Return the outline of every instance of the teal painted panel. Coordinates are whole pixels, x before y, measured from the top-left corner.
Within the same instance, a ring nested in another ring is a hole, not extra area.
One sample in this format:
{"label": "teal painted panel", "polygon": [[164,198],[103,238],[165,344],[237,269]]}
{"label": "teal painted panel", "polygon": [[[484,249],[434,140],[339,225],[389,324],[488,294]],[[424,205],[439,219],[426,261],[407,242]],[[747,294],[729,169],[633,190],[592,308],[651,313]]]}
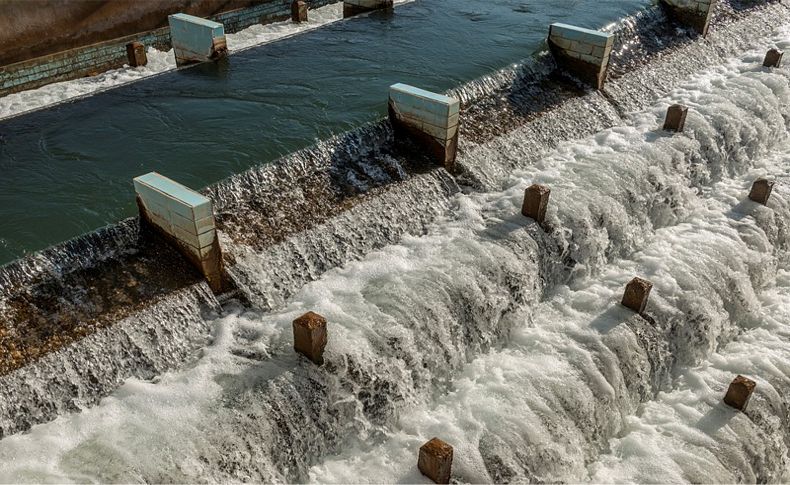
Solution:
{"label": "teal painted panel", "polygon": [[172,46],[178,59],[192,61],[204,61],[209,59],[212,54],[213,39],[224,37],[224,26],[219,23],[180,13],[168,16]]}
{"label": "teal painted panel", "polygon": [[213,215],[210,199],[174,181],[155,172],[152,172],[134,179],[135,188],[142,197],[149,197],[155,202],[178,214],[193,220],[202,219]]}
{"label": "teal painted panel", "polygon": [[199,17],[186,14],[182,13],[178,13],[169,16],[169,20],[174,20],[191,24],[205,27],[212,31],[223,28],[222,24],[217,22],[206,19]]}
{"label": "teal painted panel", "polygon": [[598,46],[606,46],[613,41],[613,34],[583,28],[561,23],[555,23],[550,25],[550,36],[556,36],[575,41],[587,43]]}
{"label": "teal painted panel", "polygon": [[402,100],[412,99],[411,103],[417,106],[424,106],[432,110],[434,106],[437,113],[443,112],[449,114],[458,113],[460,104],[458,100],[445,95],[435,93],[412,86],[401,83],[397,83],[390,87],[390,96]]}

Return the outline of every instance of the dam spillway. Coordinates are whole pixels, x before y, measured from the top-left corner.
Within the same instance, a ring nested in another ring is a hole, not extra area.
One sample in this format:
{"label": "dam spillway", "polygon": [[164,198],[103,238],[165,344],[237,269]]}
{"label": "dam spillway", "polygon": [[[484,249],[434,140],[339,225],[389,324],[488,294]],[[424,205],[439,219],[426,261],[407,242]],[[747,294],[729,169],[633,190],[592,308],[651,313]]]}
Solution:
{"label": "dam spillway", "polygon": [[[453,477],[466,482],[573,481],[665,481],[778,482],[787,481],[787,303],[787,142],[788,70],[761,67],[766,49],[790,45],[786,4],[721,2],[707,38],[677,31],[659,8],[647,9],[609,28],[616,35],[609,78],[601,91],[585,90],[543,54],[448,91],[462,101],[461,137],[455,174],[435,166],[415,147],[395,139],[389,123],[376,121],[208,187],[236,293],[218,298],[185,263],[133,219],[27,257],[2,269],[3,313],[17,334],[39,338],[43,350],[5,369],[2,384],[0,475],[4,480],[195,481],[419,481],[415,450],[438,434],[455,447]],[[327,318],[330,336],[323,367],[312,367],[291,352],[290,323],[308,310]],[[735,372],[750,373],[759,383],[746,414],[731,412],[719,403]],[[519,215],[525,188],[534,182],[551,186],[551,201],[542,227]],[[626,283],[639,274],[655,284],[644,317],[617,306]],[[661,131],[666,108],[677,102],[690,106],[683,134]],[[766,207],[746,200],[753,180],[768,175],[777,182]]]}

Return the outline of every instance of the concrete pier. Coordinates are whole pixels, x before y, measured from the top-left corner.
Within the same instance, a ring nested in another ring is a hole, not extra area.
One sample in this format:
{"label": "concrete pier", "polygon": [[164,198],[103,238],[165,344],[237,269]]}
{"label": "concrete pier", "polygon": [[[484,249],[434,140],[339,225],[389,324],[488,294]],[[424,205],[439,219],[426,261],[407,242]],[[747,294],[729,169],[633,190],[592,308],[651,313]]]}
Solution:
{"label": "concrete pier", "polygon": [[758,178],[752,185],[749,195],[749,199],[762,205],[766,205],[771,194],[774,182],[764,178]]}
{"label": "concrete pier", "polygon": [[661,0],[662,5],[665,7],[671,17],[682,24],[687,25],[691,27],[703,36],[707,35],[711,16],[715,8],[716,0]]}
{"label": "concrete pier", "polygon": [[627,284],[622,301],[622,305],[634,311],[639,314],[643,313],[646,307],[653,284],[647,280],[637,277],[635,277]]}
{"label": "concrete pier", "polygon": [[222,256],[216,233],[212,204],[210,199],[178,183],[155,172],[152,172],[134,179],[135,190],[142,220],[160,233],[182,253],[203,275],[214,292],[221,293],[225,290]]}
{"label": "concrete pier", "polygon": [[458,141],[460,100],[403,84],[395,84],[390,87],[389,98],[389,117],[395,131],[396,137],[407,137],[428,149],[432,157],[452,172],[454,166]]}
{"label": "concrete pier", "polygon": [[327,333],[327,322],[325,318],[318,314],[313,312],[309,312],[293,321],[294,345],[295,351],[302,354],[314,363],[321,366],[324,362],[323,353],[328,340]]}
{"label": "concrete pier", "polygon": [[602,89],[605,81],[614,40],[614,34],[582,28],[560,23],[555,23],[550,26],[548,42],[551,51],[557,62],[561,67],[597,89]]}
{"label": "concrete pier", "polygon": [[682,132],[684,128],[688,110],[686,106],[678,104],[674,104],[668,108],[663,128],[666,131]]}
{"label": "concrete pier", "polygon": [[771,67],[776,68],[780,67],[781,61],[783,56],[783,52],[775,48],[771,48],[766,54],[763,64],[764,67]]}
{"label": "concrete pier", "polygon": [[438,438],[433,438],[422,446],[419,451],[418,468],[422,474],[438,484],[448,484],[450,480],[453,457],[453,450],[452,446]]}
{"label": "concrete pier", "polygon": [[224,30],[224,26],[220,23],[185,14],[180,13],[168,16],[171,33],[171,41],[175,54],[177,65],[182,65],[219,59],[227,55],[227,48]]}
{"label": "concrete pier", "polygon": [[537,184],[533,184],[525,190],[525,194],[522,207],[522,215],[533,219],[540,224],[544,222],[547,207],[550,195],[550,188],[544,185]]}
{"label": "concrete pier", "polygon": [[291,4],[291,17],[293,22],[299,23],[308,21],[308,7],[305,1],[301,0],[294,0]]}
{"label": "concrete pier", "polygon": [[343,14],[344,18],[351,17],[363,13],[375,10],[392,8],[393,6],[394,0],[345,0],[343,3]]}
{"label": "concrete pier", "polygon": [[723,400],[728,405],[740,411],[745,411],[751,397],[756,387],[756,382],[743,376],[738,375],[731,383]]}
{"label": "concrete pier", "polygon": [[147,65],[147,56],[144,44],[136,41],[126,44],[126,49],[128,61],[129,66],[134,67],[138,67]]}

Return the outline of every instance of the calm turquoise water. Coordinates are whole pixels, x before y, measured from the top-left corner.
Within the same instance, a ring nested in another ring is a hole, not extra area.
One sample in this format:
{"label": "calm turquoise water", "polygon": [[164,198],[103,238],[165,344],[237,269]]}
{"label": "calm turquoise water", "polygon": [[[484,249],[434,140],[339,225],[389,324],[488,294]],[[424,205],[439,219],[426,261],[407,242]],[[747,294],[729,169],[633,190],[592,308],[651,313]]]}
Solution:
{"label": "calm turquoise water", "polygon": [[394,14],[379,13],[335,23],[320,29],[236,54],[225,61],[167,74],[0,123],[0,264],[136,214],[131,178],[155,170],[197,189],[257,164],[265,163],[331,135],[343,132],[386,115],[387,86],[400,81],[441,92],[541,51],[549,23],[560,20],[595,29],[636,11],[653,2],[646,0],[561,1],[555,0],[419,0],[396,8]]}

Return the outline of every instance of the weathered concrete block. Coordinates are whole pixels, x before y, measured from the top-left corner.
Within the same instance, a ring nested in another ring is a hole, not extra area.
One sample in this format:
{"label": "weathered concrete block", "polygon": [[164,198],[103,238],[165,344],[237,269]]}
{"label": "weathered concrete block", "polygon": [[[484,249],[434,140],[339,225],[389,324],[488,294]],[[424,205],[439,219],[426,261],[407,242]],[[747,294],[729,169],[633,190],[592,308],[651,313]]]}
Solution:
{"label": "weathered concrete block", "polygon": [[443,95],[434,93],[404,84],[395,84],[390,87],[389,100],[389,117],[397,136],[408,136],[429,150],[433,158],[443,164],[447,169],[452,171],[456,157],[460,109],[460,100]]}
{"label": "weathered concrete block", "polygon": [[677,21],[691,27],[704,37],[707,34],[711,17],[715,7],[716,0],[661,0],[661,4],[665,7],[669,15]]}
{"label": "weathered concrete block", "polygon": [[291,13],[292,21],[299,23],[308,21],[308,7],[305,1],[301,0],[294,0],[291,5]]}
{"label": "weathered concrete block", "polygon": [[753,184],[749,194],[749,199],[762,205],[766,205],[771,194],[774,182],[764,178],[758,178]]}
{"label": "weathered concrete block", "polygon": [[176,59],[178,65],[215,60],[227,55],[227,48],[223,24],[185,14],[180,13],[168,16],[171,33],[171,39]]}
{"label": "weathered concrete block", "polygon": [[293,321],[294,343],[294,347],[295,351],[302,354],[314,363],[318,365],[323,365],[323,353],[327,343],[327,323],[325,318],[318,314],[313,312],[309,312]]}
{"label": "weathered concrete block", "polygon": [[452,446],[438,438],[433,438],[422,446],[419,451],[418,468],[421,473],[436,483],[441,484],[448,484],[450,480],[453,457],[453,450]]}
{"label": "weathered concrete block", "polygon": [[614,35],[598,31],[591,30],[560,23],[555,23],[550,26],[548,42],[551,51],[560,67],[567,70],[583,81],[589,83],[597,89],[601,89],[605,81],[614,40]]}
{"label": "weathered concrete block", "polygon": [[131,67],[135,67],[144,66],[147,64],[147,57],[145,47],[145,45],[140,42],[133,42],[126,44],[126,48],[128,63]]}
{"label": "weathered concrete block", "polygon": [[639,277],[635,277],[627,284],[622,301],[622,305],[640,314],[644,312],[648,301],[649,295],[653,287],[652,283]]}
{"label": "weathered concrete block", "polygon": [[545,219],[545,215],[551,191],[548,186],[537,184],[533,184],[525,190],[525,194],[522,207],[522,215],[532,218],[539,223],[543,223]]}
{"label": "weathered concrete block", "polygon": [[688,111],[687,106],[676,104],[669,107],[666,114],[665,122],[663,128],[666,131],[682,132],[683,131]]}
{"label": "weathered concrete block", "polygon": [[745,411],[749,401],[756,387],[756,382],[743,376],[739,375],[732,381],[724,398],[724,403],[740,411]]}
{"label": "weathered concrete block", "polygon": [[213,291],[220,294],[225,288],[221,250],[217,239],[214,216],[210,199],[178,183],[155,172],[152,172],[134,179],[134,184],[137,195],[137,200],[142,220],[158,231],[171,243],[203,274]]}
{"label": "weathered concrete block", "polygon": [[763,64],[764,67],[772,67],[776,68],[780,67],[781,61],[783,56],[783,52],[775,48],[771,48],[766,54]]}
{"label": "weathered concrete block", "polygon": [[391,8],[393,7],[393,0],[345,0],[343,4],[343,14],[344,18],[375,10]]}

